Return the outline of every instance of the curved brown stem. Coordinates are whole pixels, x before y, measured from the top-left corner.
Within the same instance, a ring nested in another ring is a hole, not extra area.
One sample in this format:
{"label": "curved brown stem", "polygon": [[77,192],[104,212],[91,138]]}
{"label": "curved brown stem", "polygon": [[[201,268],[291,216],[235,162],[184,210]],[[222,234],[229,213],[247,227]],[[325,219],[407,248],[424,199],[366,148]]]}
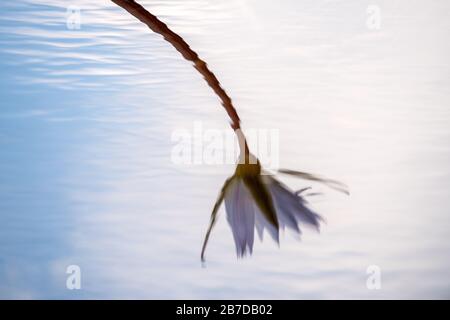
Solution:
{"label": "curved brown stem", "polygon": [[171,44],[186,60],[193,62],[195,68],[204,78],[208,84],[219,98],[221,100],[222,104],[231,120],[231,127],[235,130],[240,129],[240,119],[232,103],[232,101],[220,84],[217,78],[209,69],[207,65],[203,60],[199,58],[198,54],[190,48],[188,44],[177,34],[174,32],[165,24],[139,4],[132,0],[111,0],[115,3],[127,11],[135,17],[144,23],[154,32],[163,36],[165,40]]}

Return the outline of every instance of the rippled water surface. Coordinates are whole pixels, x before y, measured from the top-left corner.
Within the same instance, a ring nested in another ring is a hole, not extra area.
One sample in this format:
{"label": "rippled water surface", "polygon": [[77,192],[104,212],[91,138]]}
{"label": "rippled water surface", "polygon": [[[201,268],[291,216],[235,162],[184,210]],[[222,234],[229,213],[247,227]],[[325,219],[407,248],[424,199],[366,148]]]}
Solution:
{"label": "rippled water surface", "polygon": [[[279,160],[282,167],[319,173],[345,181],[351,188],[350,198],[314,185],[326,194],[311,199],[311,205],[328,220],[319,235],[306,229],[300,241],[287,232],[281,239],[280,249],[268,239],[255,243],[253,257],[236,260],[232,236],[223,213],[208,247],[206,268],[199,262],[201,245],[214,202],[225,178],[232,173],[232,166],[197,165],[193,168],[180,167],[171,162],[172,133],[180,128],[192,131],[195,123],[201,123],[204,129],[230,130],[225,111],[201,77],[166,41],[110,1],[20,0],[0,3],[0,298],[268,298],[450,298],[450,200],[450,43],[449,1],[340,1],[196,0],[140,1],[184,38],[209,65],[234,100],[245,128],[279,129]],[[81,266],[82,290],[66,290],[67,265]],[[380,290],[368,290],[366,269],[372,265],[380,266],[382,283]],[[68,4],[81,9],[81,29],[71,29],[66,25]],[[379,31],[367,26],[368,6],[376,2],[382,17]],[[283,180],[295,189],[311,185],[307,182],[287,178]]]}

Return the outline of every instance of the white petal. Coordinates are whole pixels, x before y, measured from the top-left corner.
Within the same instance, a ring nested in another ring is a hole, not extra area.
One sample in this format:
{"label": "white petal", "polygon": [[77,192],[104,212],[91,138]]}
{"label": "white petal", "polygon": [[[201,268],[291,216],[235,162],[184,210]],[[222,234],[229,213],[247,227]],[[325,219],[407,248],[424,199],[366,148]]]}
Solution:
{"label": "white petal", "polygon": [[231,184],[225,195],[225,203],[227,219],[232,231],[238,257],[242,257],[246,254],[248,249],[250,254],[252,253],[254,238],[255,219],[254,202],[250,193],[245,186],[242,179],[235,179]]}
{"label": "white petal", "polygon": [[280,226],[281,227],[288,227],[297,232],[301,232],[298,226],[298,222],[302,222],[315,228],[319,229],[321,218],[320,216],[312,211],[307,207],[303,198],[296,194],[280,182],[270,176],[266,175],[262,180],[266,183],[271,194],[276,208],[277,216]]}
{"label": "white petal", "polygon": [[259,209],[255,203],[255,223],[258,234],[259,237],[262,242],[263,238],[263,231],[266,230],[270,235],[275,242],[279,243],[279,233],[277,228],[267,220],[267,219],[262,213]]}

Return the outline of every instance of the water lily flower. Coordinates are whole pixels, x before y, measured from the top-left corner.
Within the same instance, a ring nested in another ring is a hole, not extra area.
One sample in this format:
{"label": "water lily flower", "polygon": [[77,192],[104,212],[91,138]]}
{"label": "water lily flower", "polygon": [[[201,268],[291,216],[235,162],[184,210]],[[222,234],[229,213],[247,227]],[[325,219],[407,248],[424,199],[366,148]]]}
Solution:
{"label": "water lily flower", "polygon": [[[300,234],[299,224],[310,225],[318,231],[322,218],[307,207],[306,202],[300,191],[294,192],[272,176],[265,173],[256,157],[252,155],[248,149],[245,138],[240,129],[240,119],[231,99],[222,87],[214,73],[210,70],[208,66],[186,42],[183,38],[173,31],[164,23],[138,3],[132,0],[111,0],[145,24],[154,32],[163,36],[164,40],[171,44],[184,58],[192,63],[194,67],[202,76],[220,100],[231,121],[230,125],[235,132],[239,140],[241,148],[241,156],[234,175],[226,181],[213,208],[210,224],[205,237],[201,255],[203,261],[205,252],[212,228],[216,224],[218,210],[222,202],[225,201],[227,218],[232,230],[238,257],[242,257],[247,253],[252,253],[255,228],[261,240],[265,229],[273,239],[278,242],[280,229],[289,228]],[[337,181],[321,178],[307,173],[288,170],[279,170],[278,172],[314,181],[322,182],[337,190],[347,193],[346,187]]]}
{"label": "water lily flower", "polygon": [[[297,234],[301,234],[300,224],[311,227],[318,231],[323,218],[308,207],[305,199],[301,194],[308,188],[295,192],[271,175],[263,171],[259,161],[249,152],[246,160],[237,165],[234,175],[226,180],[213,209],[210,222],[203,245],[201,256],[203,262],[205,258],[205,251],[212,230],[217,220],[217,216],[220,205],[225,202],[226,217],[232,231],[236,249],[237,256],[242,257],[247,254],[252,254],[254,241],[255,229],[261,241],[266,230],[275,242],[279,243],[279,230],[288,228]],[[279,170],[280,173],[292,175],[306,179],[324,183],[337,190],[348,193],[346,186],[335,180],[325,179],[311,174],[290,170]]]}

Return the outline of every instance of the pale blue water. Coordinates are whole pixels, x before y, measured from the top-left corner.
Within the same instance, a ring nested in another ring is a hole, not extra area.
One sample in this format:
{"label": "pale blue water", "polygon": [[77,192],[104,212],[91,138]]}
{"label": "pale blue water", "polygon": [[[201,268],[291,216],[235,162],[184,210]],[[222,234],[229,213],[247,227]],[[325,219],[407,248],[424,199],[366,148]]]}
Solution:
{"label": "pale blue water", "polygon": [[[228,120],[218,101],[194,69],[175,50],[111,1],[19,1],[0,3],[0,298],[290,298],[450,298],[450,199],[450,43],[449,1],[319,1],[217,0],[144,1],[140,2],[181,35],[209,64],[235,102],[245,128],[280,129],[280,164],[287,168],[322,173],[346,182],[352,190],[349,198],[315,186],[326,194],[311,201],[314,208],[328,219],[320,234],[305,230],[301,243],[288,233],[282,239],[280,248],[266,239],[263,243],[256,242],[253,257],[237,261],[231,234],[223,214],[208,246],[207,267],[203,269],[198,256],[213,204],[225,178],[233,172],[231,166],[199,166],[190,171],[171,163],[172,131],[182,128],[192,130],[194,122],[201,122],[205,128],[228,130]],[[66,266],[74,264],[81,266],[81,290],[66,289]],[[381,290],[368,290],[366,268],[372,264],[381,267]],[[382,10],[380,30],[372,30],[366,26],[368,4],[375,4]],[[81,29],[70,30],[65,23],[68,4],[81,8]],[[310,184],[288,178],[285,182],[296,189]]]}

